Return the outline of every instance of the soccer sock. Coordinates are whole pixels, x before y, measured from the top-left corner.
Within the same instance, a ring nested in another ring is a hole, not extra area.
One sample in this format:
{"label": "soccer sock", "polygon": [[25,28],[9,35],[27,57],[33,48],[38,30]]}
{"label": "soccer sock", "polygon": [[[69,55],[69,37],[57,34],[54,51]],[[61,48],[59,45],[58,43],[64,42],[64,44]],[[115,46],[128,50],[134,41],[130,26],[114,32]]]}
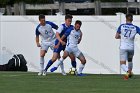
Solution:
{"label": "soccer sock", "polygon": [[124,64],[121,64],[121,68],[126,72],[128,71],[128,67]]}
{"label": "soccer sock", "polygon": [[[60,64],[61,71],[64,71],[64,65],[62,61]],[[60,61],[59,59],[58,61]]]}
{"label": "soccer sock", "polygon": [[40,70],[43,71],[44,69],[44,57],[40,57]]}
{"label": "soccer sock", "polygon": [[[57,67],[61,64],[62,66],[63,64],[64,59],[62,58],[60,58],[55,66],[56,67]],[[63,67],[62,68],[63,70]]]}
{"label": "soccer sock", "polygon": [[45,69],[45,71],[47,71],[49,67],[53,64],[52,60],[49,60],[49,61]]}
{"label": "soccer sock", "polygon": [[76,68],[76,61],[71,61],[71,64],[73,68]]}
{"label": "soccer sock", "polygon": [[128,62],[128,69],[131,69],[132,71],[133,66],[133,62]]}
{"label": "soccer sock", "polygon": [[84,64],[80,64],[78,72],[78,74],[81,74],[85,66]]}

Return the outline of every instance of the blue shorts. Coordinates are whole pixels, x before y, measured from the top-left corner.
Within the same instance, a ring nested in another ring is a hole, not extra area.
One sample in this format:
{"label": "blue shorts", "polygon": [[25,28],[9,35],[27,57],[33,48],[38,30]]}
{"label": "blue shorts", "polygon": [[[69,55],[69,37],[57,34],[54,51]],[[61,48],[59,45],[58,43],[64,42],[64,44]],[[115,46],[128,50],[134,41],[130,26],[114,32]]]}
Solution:
{"label": "blue shorts", "polygon": [[[54,51],[52,52],[59,53],[63,50],[64,51],[66,46],[63,46],[61,43],[58,48],[54,48]],[[56,45],[57,45],[59,41],[56,39],[55,44]]]}

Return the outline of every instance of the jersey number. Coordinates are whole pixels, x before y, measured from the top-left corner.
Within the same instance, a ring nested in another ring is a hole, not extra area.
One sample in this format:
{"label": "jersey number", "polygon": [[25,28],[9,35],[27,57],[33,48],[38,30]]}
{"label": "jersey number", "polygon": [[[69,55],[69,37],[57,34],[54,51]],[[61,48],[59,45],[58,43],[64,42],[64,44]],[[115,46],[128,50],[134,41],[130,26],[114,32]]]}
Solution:
{"label": "jersey number", "polygon": [[126,29],[125,28],[125,32],[124,37],[130,37],[131,36],[131,32],[133,31]]}

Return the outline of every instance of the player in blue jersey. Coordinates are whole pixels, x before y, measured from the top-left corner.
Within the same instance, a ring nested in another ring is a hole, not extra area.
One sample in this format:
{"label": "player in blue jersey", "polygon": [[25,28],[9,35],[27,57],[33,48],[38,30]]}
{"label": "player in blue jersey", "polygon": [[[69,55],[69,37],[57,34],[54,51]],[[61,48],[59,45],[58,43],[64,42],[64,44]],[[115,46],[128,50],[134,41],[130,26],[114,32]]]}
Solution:
{"label": "player in blue jersey", "polygon": [[[65,23],[63,24],[61,24],[56,33],[56,38],[57,38],[55,42],[56,47],[55,47],[52,59],[50,60],[49,61],[44,71],[44,74],[47,74],[47,71],[50,66],[59,58],[60,58],[60,52],[65,49],[66,45],[66,41],[68,41],[66,39],[62,40],[61,37],[64,35],[62,34],[66,34],[65,33],[68,29],[72,29],[73,27],[71,24],[73,16],[72,18],[72,15],[69,15],[69,14],[65,16]],[[74,55],[72,55],[74,54],[70,55],[72,66],[76,68],[76,63]],[[63,63],[59,65],[61,66],[59,67],[63,68],[62,73],[64,75],[66,75],[66,72],[65,74]],[[57,47],[58,43],[60,43],[59,47],[58,45]]]}
{"label": "player in blue jersey", "polygon": [[[36,41],[37,47],[40,47],[40,73],[39,71],[38,75],[43,75],[44,67],[44,57],[47,52],[49,47],[53,50],[54,49],[54,45],[56,38],[55,34],[53,30],[54,29],[56,29],[57,31],[58,27],[58,26],[52,22],[48,21],[45,20],[45,15],[41,14],[39,16],[39,20],[40,24],[36,27]],[[39,37],[41,37],[41,42],[39,42]]]}
{"label": "player in blue jersey", "polygon": [[52,72],[56,70],[56,67],[57,69],[59,65],[63,63],[63,62],[70,54],[74,54],[74,56],[78,58],[81,62],[81,63],[79,67],[79,69],[77,75],[80,76],[84,76],[86,75],[82,74],[82,72],[85,66],[86,62],[86,60],[82,52],[79,50],[78,45],[81,41],[82,37],[82,33],[80,29],[80,28],[82,24],[82,22],[78,20],[75,22],[75,27],[72,28],[74,29],[71,29],[67,30],[66,34],[63,35],[64,38],[64,36],[67,37],[67,43],[64,53],[62,57],[56,66],[51,69]]}
{"label": "player in blue jersey", "polygon": [[[132,24],[133,19],[133,15],[131,14],[127,14],[126,17],[126,22],[125,24],[121,24],[118,29],[115,37],[116,39],[120,39],[120,62],[121,68],[126,72],[126,76],[125,74],[124,79],[127,79],[132,76],[133,61],[134,51],[134,43],[135,35],[138,33],[140,36],[140,29],[139,27]],[[128,68],[126,65],[126,61],[128,61]]]}

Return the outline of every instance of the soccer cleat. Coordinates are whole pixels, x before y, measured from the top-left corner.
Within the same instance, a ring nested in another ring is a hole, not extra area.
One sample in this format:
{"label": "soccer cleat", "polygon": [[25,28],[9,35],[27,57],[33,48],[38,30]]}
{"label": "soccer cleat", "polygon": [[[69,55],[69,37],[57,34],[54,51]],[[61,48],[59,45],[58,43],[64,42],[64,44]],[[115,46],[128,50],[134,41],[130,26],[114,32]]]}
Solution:
{"label": "soccer cleat", "polygon": [[77,74],[77,76],[88,76],[86,74],[80,73],[81,74]]}
{"label": "soccer cleat", "polygon": [[43,71],[41,71],[38,73],[38,77],[39,76],[43,75]]}
{"label": "soccer cleat", "polygon": [[67,75],[65,71],[64,70],[60,73],[63,73],[61,74],[65,76],[66,75]]}
{"label": "soccer cleat", "polygon": [[42,75],[45,76],[47,75],[47,71],[44,70]]}
{"label": "soccer cleat", "polygon": [[57,67],[54,67],[50,69],[51,72],[55,72],[53,71],[57,70]]}
{"label": "soccer cleat", "polygon": [[123,79],[125,80],[128,80],[129,78],[129,73],[128,72],[124,75]]}

